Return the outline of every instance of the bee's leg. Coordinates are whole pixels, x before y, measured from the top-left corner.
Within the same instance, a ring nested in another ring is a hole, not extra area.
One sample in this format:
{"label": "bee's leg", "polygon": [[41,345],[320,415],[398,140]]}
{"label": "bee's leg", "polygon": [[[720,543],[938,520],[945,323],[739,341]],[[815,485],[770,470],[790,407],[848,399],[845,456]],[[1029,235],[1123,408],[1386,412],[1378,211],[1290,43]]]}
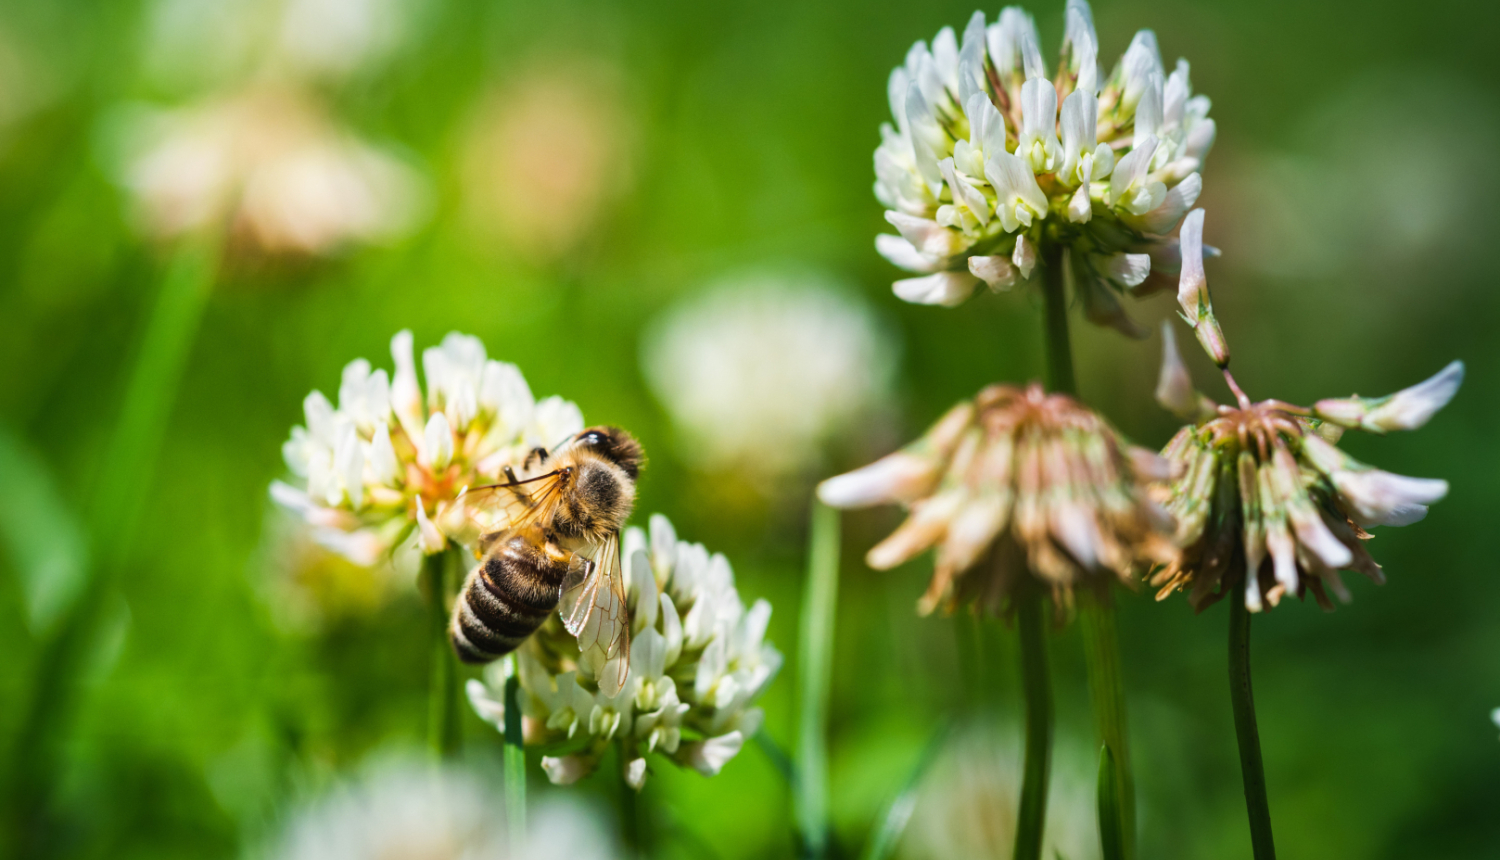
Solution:
{"label": "bee's leg", "polygon": [[[512,495],[518,500],[524,503],[529,509],[531,500],[529,494],[518,486],[511,486],[509,489]],[[519,484],[520,482],[514,470],[509,464],[502,467],[502,472],[505,477],[508,484],[515,485]]]}
{"label": "bee's leg", "polygon": [[547,460],[549,455],[546,449],[539,446],[531,450],[523,462],[523,467],[529,469],[533,468],[533,464],[538,465],[544,464]]}

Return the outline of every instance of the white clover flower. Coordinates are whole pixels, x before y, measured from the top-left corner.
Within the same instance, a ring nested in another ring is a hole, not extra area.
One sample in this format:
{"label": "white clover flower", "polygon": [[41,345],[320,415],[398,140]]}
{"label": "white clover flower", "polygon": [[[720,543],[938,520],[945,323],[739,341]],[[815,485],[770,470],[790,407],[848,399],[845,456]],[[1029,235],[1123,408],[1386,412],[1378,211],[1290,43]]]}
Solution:
{"label": "white clover flower", "polygon": [[464,210],[469,226],[486,247],[502,246],[530,262],[551,262],[562,258],[593,234],[610,205],[631,187],[639,122],[627,108],[621,71],[603,63],[597,56],[563,56],[543,57],[483,98],[464,136],[460,161]]}
{"label": "white clover flower", "polygon": [[252,856],[269,860],[546,860],[563,856],[575,860],[609,860],[620,855],[614,840],[600,823],[608,818],[572,797],[549,797],[531,805],[527,835],[518,851],[511,851],[503,809],[503,796],[470,772],[453,766],[438,767],[414,757],[396,757],[375,763],[353,780],[337,786],[325,796],[293,812],[283,831]]}
{"label": "white clover flower", "polygon": [[[876,250],[897,266],[924,276],[895,282],[895,293],[909,302],[954,306],[969,297],[981,281],[1000,291],[1029,276],[1036,260],[1062,248],[1071,249],[1071,277],[1091,319],[1139,335],[1109,291],[1131,290],[1139,295],[1166,285],[1147,281],[1150,251],[1165,242],[1202,190],[1198,172],[1216,133],[1206,97],[1192,95],[1186,60],[1166,74],[1152,32],[1140,31],[1101,88],[1093,18],[1085,0],[1068,0],[1061,62],[1056,80],[1047,78],[1033,19],[1019,7],[1007,7],[992,25],[977,11],[964,30],[961,45],[951,28],[943,28],[930,44],[917,42],[891,76],[888,91],[895,125],[884,125],[875,155],[876,193],[898,235],[879,236]],[[1139,259],[1126,279],[1110,263],[1126,252]]]}
{"label": "white clover flower", "polygon": [[426,396],[418,383],[411,332],[401,331],[391,340],[394,376],[360,358],[344,367],[337,408],[320,392],[314,391],[304,400],[305,426],[294,427],[282,451],[295,482],[272,482],[271,498],[307,519],[320,543],[362,565],[373,565],[415,529],[422,552],[440,552],[450,540],[468,544],[488,525],[482,505],[469,506],[462,497],[466,488],[498,481],[507,465],[517,466],[534,447],[550,448],[584,427],[578,406],[555,396],[536,402],[518,368],[489,358],[478,338],[450,332],[439,346],[423,350]]}
{"label": "white clover flower", "polygon": [[344,130],[311,101],[290,90],[257,88],[179,109],[138,111],[127,124],[121,181],[130,193],[138,224],[149,235],[163,240],[206,229],[226,229],[234,248],[265,255],[324,256],[354,244],[386,242],[402,236],[417,224],[426,191],[417,173],[403,161]]}
{"label": "white clover flower", "polygon": [[[593,773],[611,742],[620,744],[629,784],[641,789],[647,775],[647,755],[654,753],[710,776],[716,774],[760,727],[763,713],[752,704],[781,668],[782,655],[764,639],[772,608],[762,599],[747,609],[739,596],[728,560],[698,545],[679,540],[665,516],[651,516],[649,535],[637,527],[628,529],[622,539],[633,637],[628,678],[616,696],[604,696],[595,680],[599,668],[582,660],[575,640],[554,616],[517,651],[526,743],[544,751],[543,768],[552,782],[566,785]],[[503,731],[506,662],[489,666],[484,681],[469,680],[468,695],[478,715]]]}
{"label": "white clover flower", "polygon": [[707,469],[736,469],[769,485],[818,465],[826,442],[860,426],[889,402],[897,352],[888,331],[866,306],[820,277],[761,274],[724,282],[670,310],[649,329],[643,345],[642,360],[647,381],[683,434],[683,451],[690,460]]}

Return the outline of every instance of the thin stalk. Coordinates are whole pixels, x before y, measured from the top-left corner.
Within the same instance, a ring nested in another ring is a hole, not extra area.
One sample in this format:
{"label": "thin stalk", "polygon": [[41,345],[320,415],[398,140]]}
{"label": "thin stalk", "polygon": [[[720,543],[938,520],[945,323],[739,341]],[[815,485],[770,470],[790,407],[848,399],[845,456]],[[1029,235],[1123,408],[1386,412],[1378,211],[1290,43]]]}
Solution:
{"label": "thin stalk", "polygon": [[517,658],[514,652],[507,659],[508,673],[504,689],[504,772],[507,818],[512,856],[520,857],[524,849],[527,824],[526,769],[519,691],[519,675]]}
{"label": "thin stalk", "polygon": [[[1125,857],[1130,860],[1135,856],[1135,804],[1133,774],[1128,739],[1125,698],[1114,603],[1111,595],[1106,590],[1095,600],[1084,594],[1080,623],[1085,641],[1086,672],[1100,741],[1109,746],[1114,762],[1113,768],[1118,796],[1116,808],[1120,814]],[[1061,247],[1045,253],[1043,264],[1043,279],[1045,310],[1045,337],[1049,386],[1054,391],[1077,397],[1077,386],[1073,368],[1067,310],[1066,276]]]}
{"label": "thin stalk", "polygon": [[1254,707],[1250,670],[1249,642],[1251,617],[1244,601],[1244,587],[1232,589],[1229,644],[1229,674],[1233,709],[1245,796],[1255,860],[1274,860],[1275,854],[1262,756]]}
{"label": "thin stalk", "polygon": [[1031,586],[1019,597],[1017,610],[1025,704],[1025,752],[1022,787],[1016,829],[1014,860],[1038,860],[1042,852],[1050,774],[1050,762],[1053,727],[1053,706],[1048,669],[1044,599],[1040,587]]}
{"label": "thin stalk", "polygon": [[1082,590],[1079,597],[1079,620],[1084,639],[1088,683],[1098,735],[1111,757],[1110,780],[1114,797],[1109,807],[1120,820],[1113,822],[1099,821],[1101,832],[1108,827],[1118,831],[1124,859],[1129,860],[1135,855],[1135,796],[1131,774],[1124,690],[1112,591],[1105,588],[1098,591]]}
{"label": "thin stalk", "polygon": [[1072,395],[1077,393],[1070,343],[1065,275],[1061,248],[1049,246],[1042,263],[1045,326],[1044,335],[1047,364],[1047,381],[1050,391]]}
{"label": "thin stalk", "polygon": [[43,644],[33,674],[33,686],[22,717],[9,772],[10,833],[20,849],[15,856],[40,856],[52,850],[47,834],[46,806],[52,797],[52,784],[60,770],[55,760],[79,706],[79,678],[96,649],[103,611],[114,603],[105,599],[133,547],[177,392],[219,266],[221,235],[209,232],[183,244],[169,263],[126,384],[119,418],[106,448],[90,512],[92,565],[84,571],[76,593],[89,597],[71,602]]}
{"label": "thin stalk", "polygon": [[827,751],[828,711],[832,671],[833,642],[839,571],[840,523],[838,511],[814,500],[812,510],[808,569],[803,599],[798,660],[798,675],[800,683],[799,748],[796,774],[795,811],[805,856],[816,859],[826,856],[829,848]]}
{"label": "thin stalk", "polygon": [[[624,834],[629,860],[651,860],[654,856],[654,822],[652,816],[652,810],[644,793],[644,787],[638,791],[630,786],[625,777],[625,771],[622,766],[620,789],[622,793],[622,812]],[[622,759],[625,750],[621,747]]]}
{"label": "thin stalk", "polygon": [[449,615],[447,603],[456,550],[450,550],[424,556],[421,574],[428,605],[431,670],[429,684],[428,742],[433,755],[438,758],[451,758],[457,754],[461,738],[458,667],[449,641],[448,628]]}

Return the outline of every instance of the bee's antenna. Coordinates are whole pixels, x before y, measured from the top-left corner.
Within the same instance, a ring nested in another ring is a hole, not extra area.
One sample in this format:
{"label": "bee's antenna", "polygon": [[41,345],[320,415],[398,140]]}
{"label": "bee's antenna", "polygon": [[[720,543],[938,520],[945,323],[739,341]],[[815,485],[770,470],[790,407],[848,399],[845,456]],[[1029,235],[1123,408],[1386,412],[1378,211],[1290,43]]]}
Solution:
{"label": "bee's antenna", "polygon": [[470,491],[486,490],[490,489],[514,487],[540,481],[548,478],[557,476],[560,472],[558,469],[550,472],[525,479],[466,488],[460,492],[459,497]]}

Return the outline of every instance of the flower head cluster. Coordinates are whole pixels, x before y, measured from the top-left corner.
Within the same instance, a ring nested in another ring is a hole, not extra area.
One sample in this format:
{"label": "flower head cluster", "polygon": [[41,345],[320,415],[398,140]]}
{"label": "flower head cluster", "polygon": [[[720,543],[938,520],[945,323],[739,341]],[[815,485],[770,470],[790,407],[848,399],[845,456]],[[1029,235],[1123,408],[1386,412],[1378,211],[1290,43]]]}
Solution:
{"label": "flower head cluster", "polygon": [[583,428],[578,406],[554,396],[536,402],[520,371],[513,365],[489,359],[479,339],[450,332],[439,346],[422,351],[426,393],[419,386],[411,332],[401,331],[391,340],[394,376],[360,358],[344,367],[337,407],[317,390],[304,399],[305,426],[295,426],[282,451],[295,483],[273,482],[272,498],[307,519],[320,543],[361,564],[372,565],[416,529],[423,552],[440,552],[450,539],[467,544],[486,526],[484,506],[466,503],[465,488],[499,481],[505,466],[518,466],[533,447],[550,448]]}
{"label": "flower head cluster", "polygon": [[898,234],[877,236],[877,249],[895,265],[923,276],[895,282],[895,293],[906,301],[953,306],[969,297],[981,280],[1001,291],[1029,277],[1039,258],[1065,246],[1068,250],[1073,279],[1093,320],[1133,330],[1110,289],[1142,288],[1152,267],[1173,268],[1174,251],[1167,238],[1202,190],[1199,170],[1216,134],[1207,97],[1192,95],[1187,61],[1166,72],[1152,31],[1139,31],[1108,77],[1101,76],[1092,14],[1085,0],[1069,0],[1060,62],[1055,78],[1048,79],[1033,18],[1019,7],[1006,7],[992,25],[977,11],[959,38],[946,27],[928,44],[919,41],[890,77],[889,96],[895,124],[882,126],[882,142],[875,154],[876,194]]}
{"label": "flower head cluster", "polygon": [[[638,528],[627,529],[622,541],[632,630],[629,674],[619,693],[611,697],[600,690],[593,667],[581,659],[577,643],[554,615],[517,652],[525,741],[547,753],[542,764],[553,783],[571,783],[593,772],[612,741],[620,743],[628,782],[639,790],[647,777],[647,754],[654,752],[709,776],[715,775],[759,728],[763,713],[751,704],[779,670],[782,655],[764,639],[772,606],[762,598],[747,610],[737,592],[729,562],[720,554],[710,555],[702,545],[679,540],[666,517],[653,515],[649,535]],[[470,701],[481,716],[503,730],[505,664],[492,664],[484,681],[469,681]]]}
{"label": "flower head cluster", "polygon": [[327,795],[293,812],[283,832],[251,856],[274,860],[540,860],[562,856],[579,860],[608,860],[619,855],[616,845],[600,824],[601,816],[573,798],[547,798],[530,811],[531,824],[519,847],[513,850],[504,818],[493,811],[503,807],[503,800],[494,789],[468,771],[451,766],[435,767],[414,757],[396,757],[373,763],[356,779],[336,787]]}
{"label": "flower head cluster", "polygon": [[1327,590],[1347,602],[1350,595],[1339,576],[1340,570],[1355,570],[1383,583],[1382,571],[1363,547],[1370,526],[1410,524],[1426,516],[1427,506],[1447,495],[1447,481],[1404,477],[1373,468],[1345,454],[1335,444],[1345,429],[1359,428],[1376,433],[1419,428],[1454,396],[1463,378],[1463,363],[1455,362],[1427,381],[1384,398],[1323,399],[1309,409],[1275,400],[1253,403],[1236,387],[1237,405],[1222,406],[1193,390],[1169,329],[1165,328],[1165,356],[1158,396],[1165,406],[1197,420],[1177,433],[1162,452],[1174,465],[1176,478],[1157,487],[1159,497],[1177,520],[1176,542],[1185,548],[1180,558],[1156,573],[1150,581],[1161,588],[1158,599],[1181,587],[1199,611],[1242,584],[1247,607],[1255,612],[1291,593],[1300,597],[1310,590],[1323,608],[1332,609]]}
{"label": "flower head cluster", "polygon": [[1149,451],[1130,446],[1096,414],[1066,395],[1048,394],[1036,383],[1024,389],[995,384],[955,407],[915,443],[866,467],[825,481],[818,490],[822,501],[840,508],[899,502],[911,509],[906,522],[868,553],[867,562],[876,569],[889,569],[936,545],[935,575],[918,608],[925,613],[940,605],[949,610],[968,597],[992,613],[1003,610],[1027,570],[1066,601],[1074,585],[1104,581],[1098,574],[1107,570],[1126,582],[1136,568],[1175,558],[1168,519],[1146,498],[1146,480],[1165,476],[1166,463]]}
{"label": "flower head cluster", "polygon": [[643,363],[650,385],[682,431],[685,452],[697,465],[711,469],[736,469],[773,487],[818,464],[828,441],[866,421],[888,402],[895,362],[889,334],[868,307],[819,276],[765,273],[725,282],[671,310],[650,329],[643,351]]}
{"label": "flower head cluster", "polygon": [[414,226],[424,192],[420,178],[405,162],[341,129],[315,102],[288,88],[254,88],[184,108],[139,113],[130,130],[122,182],[132,194],[138,221],[146,233],[163,240],[202,230],[226,229],[234,250],[263,255],[318,256],[334,253],[352,244],[378,242],[398,237]]}

